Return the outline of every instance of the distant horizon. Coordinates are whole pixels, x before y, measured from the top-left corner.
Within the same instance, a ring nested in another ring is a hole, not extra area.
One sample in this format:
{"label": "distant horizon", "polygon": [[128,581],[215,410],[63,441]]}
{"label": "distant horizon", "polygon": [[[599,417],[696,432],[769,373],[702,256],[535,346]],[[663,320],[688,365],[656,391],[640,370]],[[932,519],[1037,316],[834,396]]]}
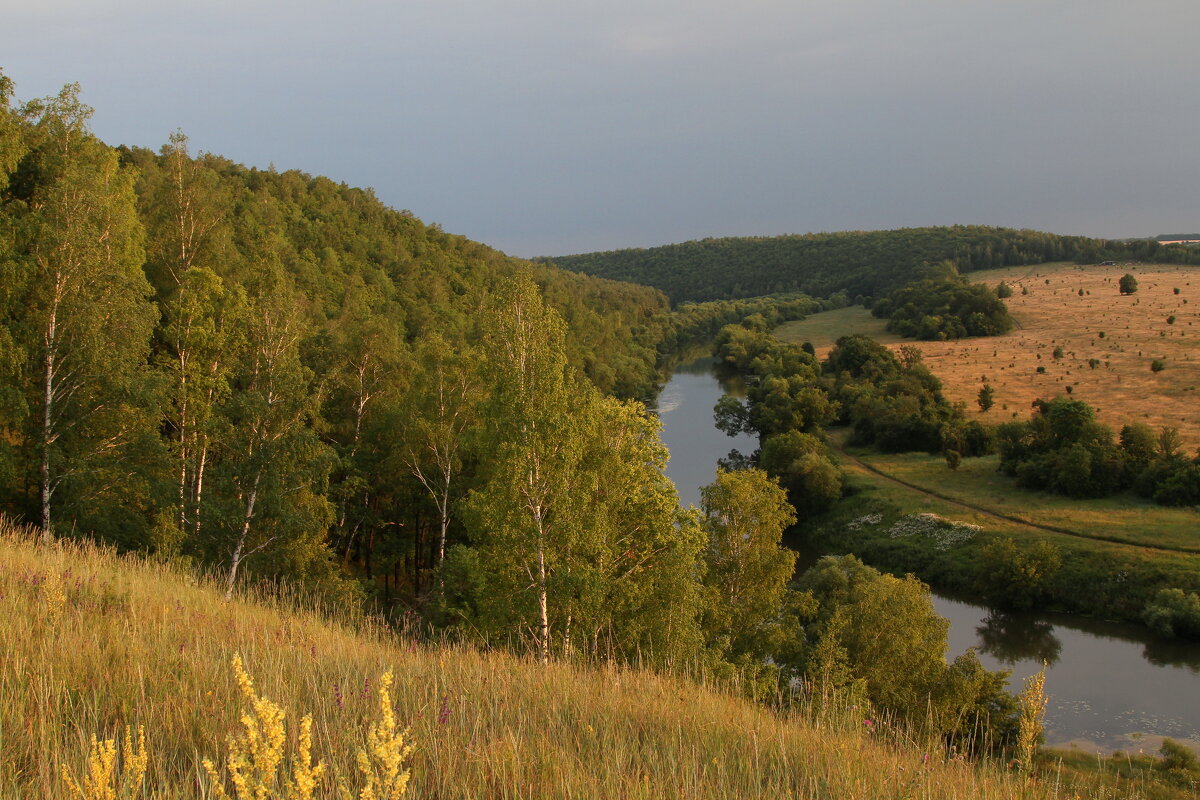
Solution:
{"label": "distant horizon", "polygon": [[901,5],[875,0],[828,4],[751,0],[735,6],[724,2],[497,0],[459,4],[417,0],[398,5],[352,1],[335,9],[320,0],[220,2],[199,9],[140,0],[44,0],[10,8],[0,38],[1,66],[22,100],[54,94],[66,83],[80,82],[84,101],[97,108],[92,127],[104,141],[157,148],[179,128],[194,147],[252,166],[283,165],[374,190],[384,203],[518,257],[655,246],[710,237],[776,235],[788,231],[887,230],[968,222],[1099,238],[1136,238],[1200,226],[1200,148],[1194,147],[1200,105],[1185,102],[1200,71],[1200,5],[1188,0],[1154,0],[1148,5],[1084,2],[956,4],[927,0]]}

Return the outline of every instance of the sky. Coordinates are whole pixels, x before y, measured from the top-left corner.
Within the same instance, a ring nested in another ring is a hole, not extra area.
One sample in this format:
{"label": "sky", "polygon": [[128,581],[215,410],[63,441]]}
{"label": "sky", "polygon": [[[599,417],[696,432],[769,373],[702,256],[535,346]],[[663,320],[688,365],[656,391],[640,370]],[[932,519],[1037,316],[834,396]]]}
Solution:
{"label": "sky", "polygon": [[159,148],[176,128],[186,132],[193,147],[262,168],[295,169],[374,189],[384,203],[524,258],[655,245],[714,236],[758,235],[954,224],[1000,225],[1105,237],[1200,232],[1200,4],[1194,0],[825,0],[341,0],[337,3],[312,0],[0,0],[0,69],[16,82],[18,100],[47,96],[76,80],[95,111],[93,130],[108,143]]}

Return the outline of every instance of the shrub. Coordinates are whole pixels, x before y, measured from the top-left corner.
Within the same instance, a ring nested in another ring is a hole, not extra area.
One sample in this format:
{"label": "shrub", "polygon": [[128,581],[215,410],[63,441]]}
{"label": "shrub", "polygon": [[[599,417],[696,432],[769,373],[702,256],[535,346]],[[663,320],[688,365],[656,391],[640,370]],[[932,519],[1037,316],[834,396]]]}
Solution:
{"label": "shrub", "polygon": [[1198,766],[1196,754],[1189,748],[1168,737],[1164,739],[1159,751],[1162,758],[1160,765],[1163,769],[1174,771],[1188,772],[1195,771]]}
{"label": "shrub", "polygon": [[982,412],[987,412],[994,404],[994,397],[995,391],[988,383],[984,383],[981,387],[978,393],[977,400],[979,406]]}
{"label": "shrub", "polygon": [[1153,359],[1150,366],[1151,371],[1156,372],[1162,371],[1165,367],[1165,361],[1161,359]]}
{"label": "shrub", "polygon": [[1200,596],[1195,593],[1186,593],[1180,588],[1166,588],[1158,591],[1142,612],[1142,620],[1158,635],[1169,638],[1177,636],[1186,637],[1194,637],[1200,634]]}
{"label": "shrub", "polygon": [[1127,273],[1119,279],[1119,290],[1122,295],[1127,295],[1135,293],[1138,288],[1138,283],[1136,279],[1132,274]]}

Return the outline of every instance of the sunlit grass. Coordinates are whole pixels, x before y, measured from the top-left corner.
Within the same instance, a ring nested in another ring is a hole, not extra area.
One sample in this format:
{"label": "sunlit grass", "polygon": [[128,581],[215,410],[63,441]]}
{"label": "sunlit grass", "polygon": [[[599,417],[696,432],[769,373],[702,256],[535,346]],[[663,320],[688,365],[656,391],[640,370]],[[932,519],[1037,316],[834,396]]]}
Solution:
{"label": "sunlit grass", "polygon": [[247,725],[247,684],[231,666],[239,655],[255,699],[267,698],[282,714],[290,753],[305,751],[303,717],[311,715],[309,765],[324,764],[317,797],[332,796],[331,777],[358,775],[360,752],[379,740],[380,675],[393,674],[394,732],[407,728],[409,796],[447,798],[1010,798],[1055,796],[1053,773],[1028,783],[1015,774],[949,757],[935,744],[880,732],[881,725],[864,725],[863,711],[815,704],[804,710],[777,714],[728,692],[687,680],[614,666],[537,665],[502,653],[405,640],[370,622],[334,621],[244,598],[222,603],[220,590],[167,565],[114,555],[84,544],[35,545],[27,532],[0,522],[0,799],[69,798],[63,770],[83,776],[95,744],[144,729],[147,758],[143,798],[215,797],[205,758],[219,768]]}
{"label": "sunlit grass", "polygon": [[783,341],[799,345],[807,341],[813,344],[817,357],[823,359],[840,336],[859,334],[868,336],[884,344],[899,344],[913,341],[886,331],[887,320],[874,317],[869,310],[858,305],[817,313],[800,320],[784,323],[774,330],[775,336]]}

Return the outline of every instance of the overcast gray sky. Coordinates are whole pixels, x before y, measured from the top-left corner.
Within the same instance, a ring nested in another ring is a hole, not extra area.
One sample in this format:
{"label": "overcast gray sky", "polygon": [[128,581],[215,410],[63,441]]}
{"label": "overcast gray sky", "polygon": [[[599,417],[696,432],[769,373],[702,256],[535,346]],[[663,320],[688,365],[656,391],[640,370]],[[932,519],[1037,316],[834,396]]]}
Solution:
{"label": "overcast gray sky", "polygon": [[94,131],[109,143],[159,147],[176,127],[188,133],[193,146],[248,164],[300,170],[375,189],[384,202],[516,255],[531,256],[661,244],[708,236],[757,235],[963,223],[1006,225],[1104,237],[1196,232],[1200,227],[1200,7],[1198,0],[844,0],[821,2],[774,0],[394,0],[390,2],[225,0],[1,0],[0,64],[23,99],[55,93],[64,83],[78,80],[95,111]]}

